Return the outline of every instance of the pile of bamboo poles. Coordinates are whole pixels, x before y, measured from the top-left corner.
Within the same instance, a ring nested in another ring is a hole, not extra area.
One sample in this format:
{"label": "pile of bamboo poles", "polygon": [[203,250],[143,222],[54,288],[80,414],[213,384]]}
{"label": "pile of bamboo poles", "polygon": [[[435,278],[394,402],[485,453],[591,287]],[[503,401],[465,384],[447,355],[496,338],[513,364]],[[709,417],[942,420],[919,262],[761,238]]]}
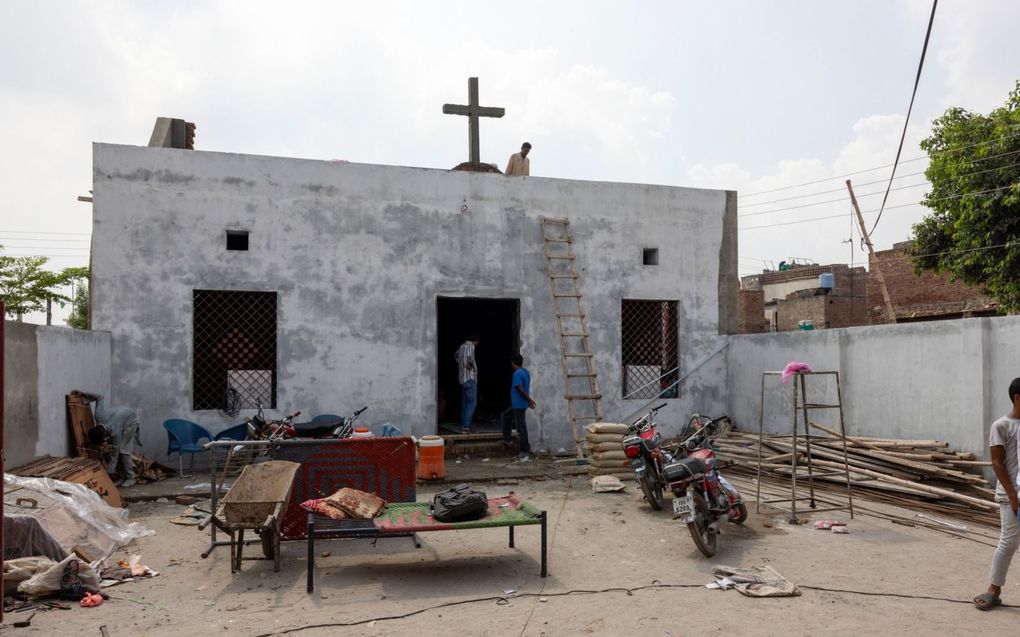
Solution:
{"label": "pile of bamboo poles", "polygon": [[[818,432],[808,439],[798,435],[795,449],[792,435],[764,434],[760,444],[758,433],[733,432],[715,441],[721,460],[735,464],[729,471],[747,475],[757,475],[760,461],[762,479],[789,484],[793,473],[795,453],[798,490],[806,487],[809,474],[826,474],[814,478],[816,489],[832,495],[846,492],[845,466],[849,468],[849,480],[854,493],[876,500],[913,509],[997,526],[999,506],[993,501],[994,493],[979,470],[990,463],[975,460],[974,454],[950,450],[948,443],[935,440],[904,440],[868,437],[843,437],[836,431],[812,422],[811,427]],[[810,466],[807,454],[809,441],[811,456]]]}

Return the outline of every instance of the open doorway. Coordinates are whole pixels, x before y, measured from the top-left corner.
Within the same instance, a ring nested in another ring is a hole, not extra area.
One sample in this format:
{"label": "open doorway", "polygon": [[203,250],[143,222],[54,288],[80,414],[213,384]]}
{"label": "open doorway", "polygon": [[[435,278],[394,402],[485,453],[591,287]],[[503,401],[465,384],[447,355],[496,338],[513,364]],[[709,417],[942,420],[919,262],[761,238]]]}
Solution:
{"label": "open doorway", "polygon": [[510,357],[520,351],[520,299],[492,298],[465,298],[437,297],[437,433],[460,433],[460,389],[455,352],[473,331],[480,337],[476,352],[479,379],[477,403],[471,428],[479,432],[500,431],[499,414],[509,406],[509,392],[511,376]]}

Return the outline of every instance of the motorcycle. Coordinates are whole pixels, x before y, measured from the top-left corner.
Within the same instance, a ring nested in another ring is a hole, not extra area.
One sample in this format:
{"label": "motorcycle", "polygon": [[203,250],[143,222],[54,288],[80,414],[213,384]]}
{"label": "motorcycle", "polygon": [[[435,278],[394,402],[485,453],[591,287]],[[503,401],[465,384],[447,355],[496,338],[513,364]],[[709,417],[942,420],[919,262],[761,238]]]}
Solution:
{"label": "motorcycle", "polygon": [[353,435],[354,425],[360,415],[367,410],[367,406],[355,411],[349,417],[319,417],[311,421],[298,423],[293,422],[294,418],[300,416],[300,411],[290,414],[279,420],[267,420],[265,416],[260,402],[257,415],[249,419],[245,419],[248,426],[248,438],[258,440],[275,440],[299,438],[304,439],[340,439],[349,438]]}
{"label": "motorcycle", "polygon": [[694,414],[681,435],[680,452],[685,456],[663,467],[663,477],[674,495],[673,504],[674,519],[683,519],[699,551],[708,558],[716,553],[718,532],[727,521],[740,525],[747,520],[748,512],[737,489],[718,472],[716,455],[711,445],[713,436],[733,424],[726,415],[710,420]]}
{"label": "motorcycle", "polygon": [[629,427],[622,442],[624,450],[646,499],[653,509],[660,511],[663,507],[663,492],[666,484],[663,474],[663,467],[675,461],[675,449],[670,449],[662,446],[662,436],[656,429],[654,418],[657,412],[668,403],[664,403],[651,409]]}

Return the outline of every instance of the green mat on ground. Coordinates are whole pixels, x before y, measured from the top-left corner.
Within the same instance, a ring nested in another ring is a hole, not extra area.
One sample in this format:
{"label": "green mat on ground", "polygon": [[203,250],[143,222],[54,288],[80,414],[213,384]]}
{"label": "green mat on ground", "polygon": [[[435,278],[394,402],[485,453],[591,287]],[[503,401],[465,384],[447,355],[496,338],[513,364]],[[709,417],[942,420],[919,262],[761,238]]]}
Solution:
{"label": "green mat on ground", "polygon": [[430,514],[431,504],[427,502],[409,503],[396,503],[387,505],[373,523],[382,533],[400,533],[510,526],[517,525],[541,524],[541,511],[516,495],[488,499],[488,514],[481,519],[461,522],[443,522],[434,520]]}

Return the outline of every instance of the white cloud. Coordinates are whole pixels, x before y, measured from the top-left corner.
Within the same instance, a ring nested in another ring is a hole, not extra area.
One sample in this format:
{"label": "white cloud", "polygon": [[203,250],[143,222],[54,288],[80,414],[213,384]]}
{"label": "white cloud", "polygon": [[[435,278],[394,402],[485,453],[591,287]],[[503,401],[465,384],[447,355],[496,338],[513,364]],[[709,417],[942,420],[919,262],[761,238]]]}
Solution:
{"label": "white cloud", "polygon": [[[849,130],[850,137],[831,161],[810,158],[783,160],[769,173],[758,176],[734,163],[691,166],[687,173],[693,185],[737,190],[739,194],[740,272],[744,274],[760,271],[763,259],[776,263],[790,257],[810,258],[822,263],[849,262],[852,257],[858,266],[866,261],[866,254],[857,251],[852,256],[846,240],[851,236],[851,207],[844,181],[850,176],[870,230],[877,216],[872,210],[879,208],[891,168],[870,169],[892,163],[904,121],[903,115],[875,115],[859,119]],[[918,206],[899,207],[917,202],[925,189],[921,187],[890,191],[886,210],[873,238],[879,249],[908,238],[912,224],[919,220],[924,209]],[[918,157],[917,142],[927,129],[925,125],[911,125],[894,188],[925,182],[923,176],[907,176],[923,170],[925,162],[908,161]]]}
{"label": "white cloud", "polygon": [[944,75],[947,92],[938,98],[939,111],[949,106],[960,106],[967,109],[984,112],[1000,106],[1020,76],[1020,39],[1016,36],[1020,23],[1020,4],[1012,0],[988,0],[981,2],[958,1],[940,3],[933,33],[933,42],[937,63]]}

